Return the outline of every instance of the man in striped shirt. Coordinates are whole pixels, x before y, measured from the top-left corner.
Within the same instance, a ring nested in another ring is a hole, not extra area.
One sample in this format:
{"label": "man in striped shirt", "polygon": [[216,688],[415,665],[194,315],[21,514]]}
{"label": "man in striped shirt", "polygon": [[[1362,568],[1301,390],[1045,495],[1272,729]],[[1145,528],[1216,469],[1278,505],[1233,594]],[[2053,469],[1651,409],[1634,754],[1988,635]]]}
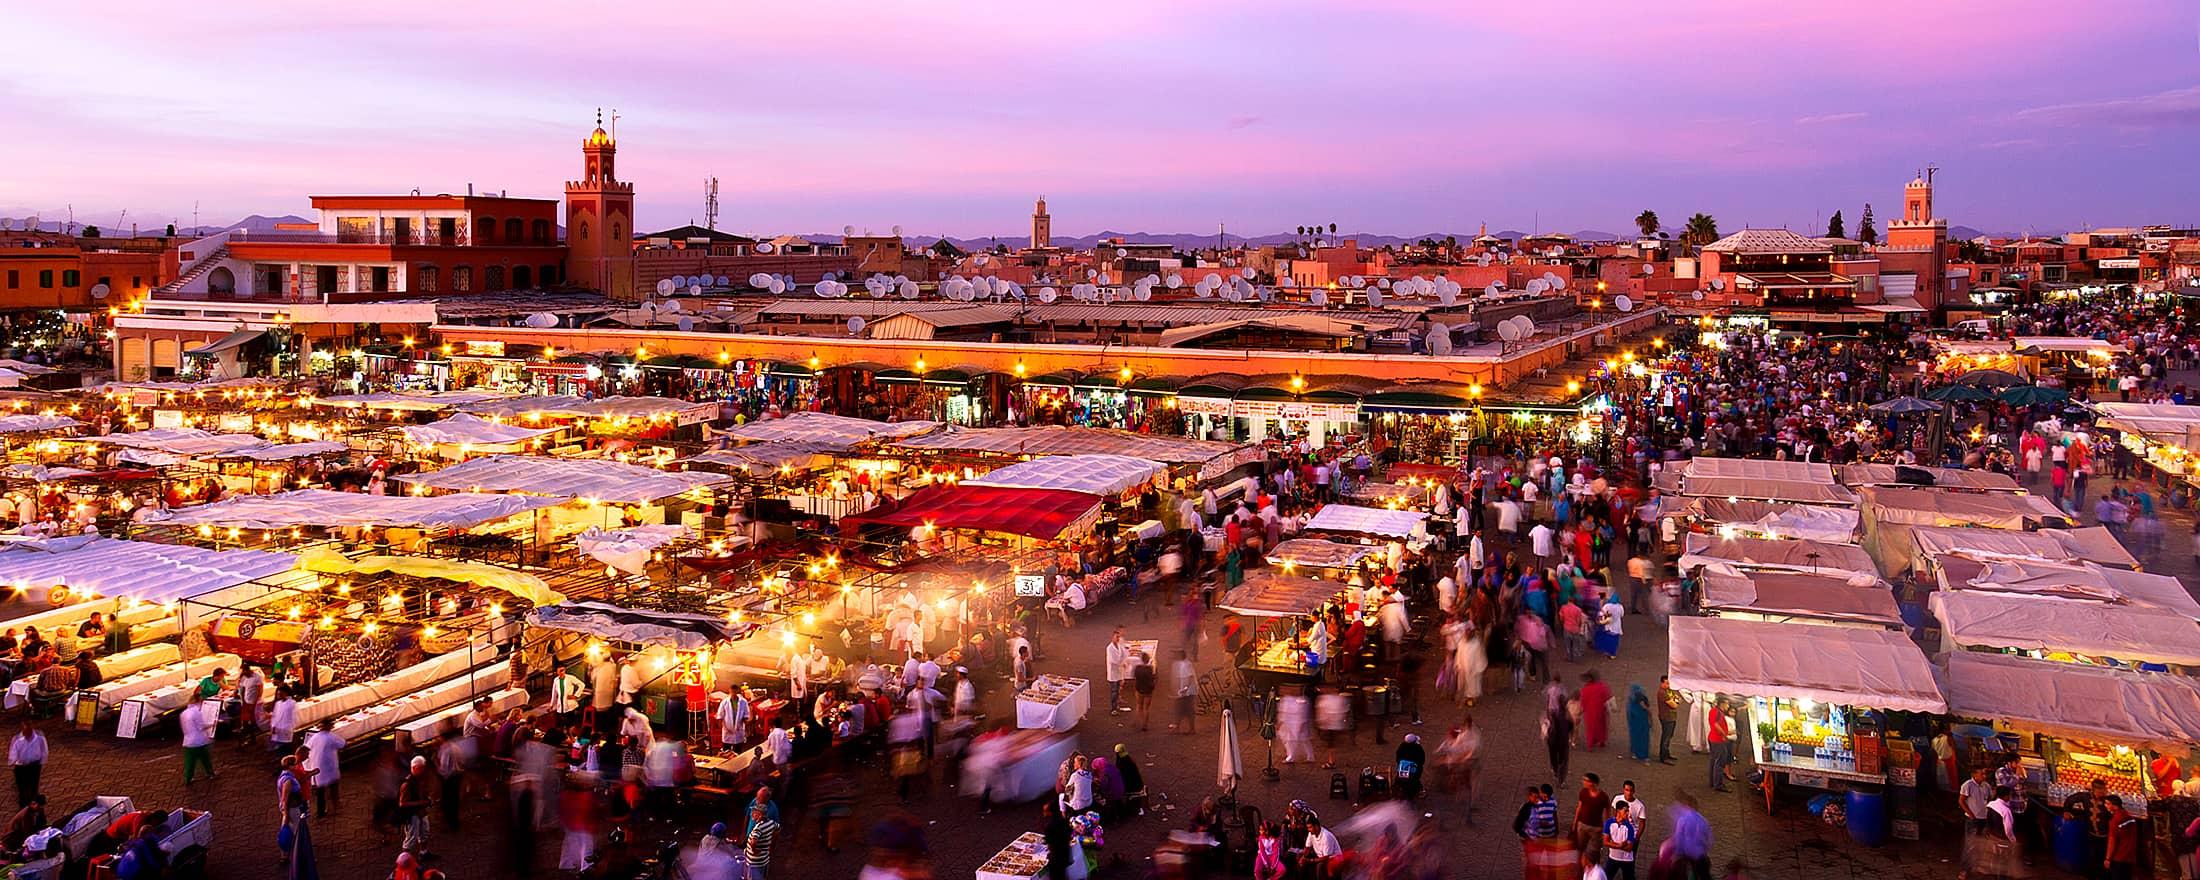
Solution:
{"label": "man in striped shirt", "polygon": [[769,816],[768,812],[761,806],[751,808],[750,821],[744,852],[747,864],[747,880],[764,880],[771,858],[773,846],[780,824]]}

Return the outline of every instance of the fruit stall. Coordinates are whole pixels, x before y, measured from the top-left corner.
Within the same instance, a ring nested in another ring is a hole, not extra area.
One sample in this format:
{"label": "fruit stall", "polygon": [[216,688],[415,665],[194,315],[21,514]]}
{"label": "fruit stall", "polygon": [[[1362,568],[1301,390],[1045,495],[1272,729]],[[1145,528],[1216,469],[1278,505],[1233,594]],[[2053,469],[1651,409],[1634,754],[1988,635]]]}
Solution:
{"label": "fruit stall", "polygon": [[2145,815],[2154,796],[2147,769],[2155,754],[2185,757],[2192,743],[2200,741],[2200,678],[1982,652],[1955,652],[1946,657],[1949,715],[1990,734],[1997,742],[1968,744],[1964,754],[1984,759],[1983,752],[2016,753],[2021,757],[2032,794],[2055,806],[2099,779],[2136,814]]}

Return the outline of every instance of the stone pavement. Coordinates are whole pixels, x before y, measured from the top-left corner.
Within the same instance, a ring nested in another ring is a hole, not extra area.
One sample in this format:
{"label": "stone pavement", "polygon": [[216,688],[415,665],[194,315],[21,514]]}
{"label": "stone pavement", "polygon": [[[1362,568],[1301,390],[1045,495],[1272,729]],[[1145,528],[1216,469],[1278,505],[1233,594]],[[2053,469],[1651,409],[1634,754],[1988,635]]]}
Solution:
{"label": "stone pavement", "polygon": [[[143,743],[75,731],[47,721],[53,748],[45,783],[56,815],[100,794],[130,794],[147,807],[188,806],[215,811],[219,842],[211,863],[213,877],[246,879],[283,877],[274,848],[273,762],[263,748],[220,742],[214,751],[221,776],[184,789],[179,749],[172,738]],[[1095,709],[1076,730],[1088,752],[1128,743],[1144,771],[1156,808],[1110,828],[1095,878],[1145,877],[1151,853],[1168,830],[1183,827],[1201,798],[1215,791],[1216,717],[1202,716],[1196,736],[1170,736],[1159,719],[1150,733],[1133,731],[1131,716],[1106,714],[1101,647],[1113,626],[1124,625],[1132,638],[1160,639],[1162,658],[1172,657],[1178,637],[1175,614],[1114,600],[1070,630],[1048,629],[1039,669],[1095,679]],[[1940,880],[1957,875],[1955,834],[1928,824],[1925,842],[1869,849],[1850,842],[1844,831],[1812,821],[1793,793],[1768,817],[1759,798],[1737,785],[1733,794],[1711,794],[1701,802],[1715,829],[1715,864],[1744,859],[1759,877],[1860,877]],[[1538,695],[1497,692],[1472,711],[1485,732],[1484,779],[1474,824],[1461,820],[1454,792],[1425,794],[1419,806],[1442,822],[1457,878],[1520,877],[1519,847],[1508,825],[1526,784],[1552,782],[1570,806],[1576,780],[1553,780],[1536,734]],[[894,809],[906,809],[928,823],[937,877],[963,877],[1019,832],[1039,828],[1037,805],[1011,805],[981,817],[974,799],[958,796],[944,778],[903,807],[875,757],[858,772],[861,790],[854,826],[857,833]],[[321,874],[331,880],[383,880],[397,850],[368,827],[366,767],[349,765],[342,814],[314,824]],[[1652,808],[1646,853],[1665,837],[1665,805],[1679,789],[1704,795],[1705,758],[1681,753],[1678,766],[1642,765],[1613,754],[1575,753],[1570,772],[1599,772],[1610,789],[1631,778]],[[453,879],[513,876],[512,846],[496,803],[470,803],[458,836],[438,829],[430,844]],[[1267,752],[1256,725],[1246,718],[1241,740],[1248,773],[1239,798],[1276,817],[1291,798],[1305,799],[1332,824],[1351,814],[1352,805],[1328,800],[1329,771],[1289,764],[1274,783],[1258,774]],[[1631,616],[1619,659],[1558,664],[1570,684],[1592,667],[1622,696],[1631,682],[1653,687],[1666,662],[1665,633],[1645,616]],[[774,876],[853,877],[863,858],[859,837],[834,856],[817,846],[814,823],[790,802]],[[1392,727],[1379,746],[1364,722],[1355,742],[1340,749],[1338,766],[1356,781],[1361,766],[1388,767],[1398,738],[1417,731],[1432,751],[1462,710],[1438,705],[1432,683],[1422,682],[1425,724]],[[2166,550],[2147,567],[2200,584],[2187,541],[2193,519],[2180,511],[2165,516]],[[712,821],[733,818],[698,809],[678,828],[658,826],[650,833],[680,832],[689,843]],[[548,831],[536,843],[536,866],[554,865],[558,834]],[[986,695],[994,714],[1011,711],[1004,685]],[[1202,670],[1219,666],[1219,649],[1211,643]],[[1946,806],[1927,802],[1928,816]]]}

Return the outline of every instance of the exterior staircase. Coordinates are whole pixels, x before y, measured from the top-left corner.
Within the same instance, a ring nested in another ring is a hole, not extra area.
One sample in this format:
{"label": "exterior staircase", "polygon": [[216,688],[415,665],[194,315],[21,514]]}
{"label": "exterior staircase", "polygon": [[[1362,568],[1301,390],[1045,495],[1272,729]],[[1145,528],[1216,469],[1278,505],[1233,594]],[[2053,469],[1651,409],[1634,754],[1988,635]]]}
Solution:
{"label": "exterior staircase", "polygon": [[224,243],[201,258],[174,280],[155,289],[159,293],[175,293],[219,266],[228,256],[228,247]]}

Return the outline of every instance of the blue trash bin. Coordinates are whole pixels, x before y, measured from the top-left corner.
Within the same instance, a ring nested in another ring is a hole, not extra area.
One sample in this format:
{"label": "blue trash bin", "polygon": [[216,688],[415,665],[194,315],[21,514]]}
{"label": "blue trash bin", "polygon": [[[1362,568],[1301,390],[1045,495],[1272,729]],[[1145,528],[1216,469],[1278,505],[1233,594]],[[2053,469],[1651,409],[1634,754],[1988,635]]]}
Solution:
{"label": "blue trash bin", "polygon": [[1889,824],[1884,793],[1877,790],[1852,789],[1847,793],[1846,810],[1847,828],[1852,839],[1865,846],[1876,847],[1885,845],[1889,836]]}
{"label": "blue trash bin", "polygon": [[2089,830],[2085,821],[2065,815],[2057,819],[2054,828],[2053,848],[2055,861],[2063,870],[2075,873],[2087,873],[2088,868],[2097,867],[2090,855]]}

